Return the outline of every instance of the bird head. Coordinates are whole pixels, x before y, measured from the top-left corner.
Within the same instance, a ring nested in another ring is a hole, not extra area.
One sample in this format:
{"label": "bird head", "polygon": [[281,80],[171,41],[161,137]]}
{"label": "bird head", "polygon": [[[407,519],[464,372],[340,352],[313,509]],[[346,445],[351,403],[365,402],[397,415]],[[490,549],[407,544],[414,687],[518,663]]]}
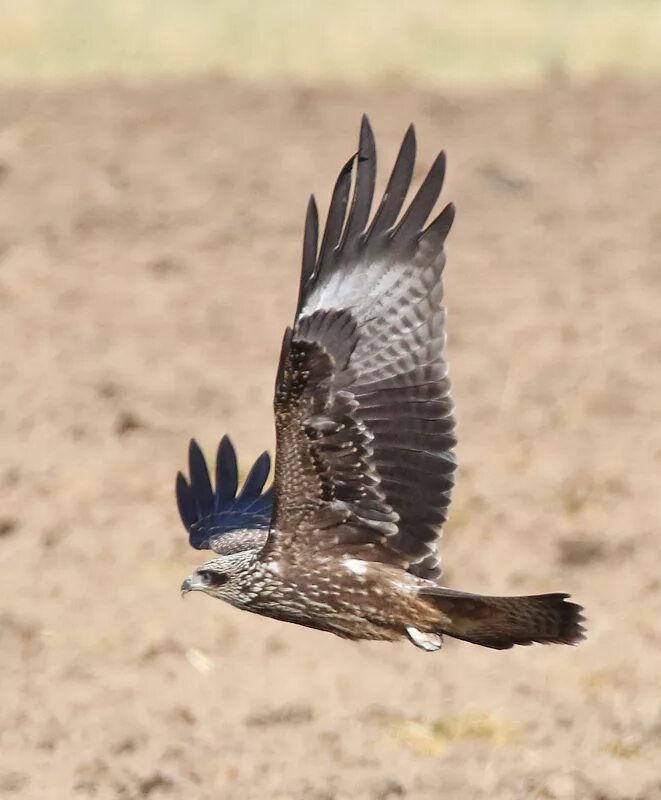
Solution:
{"label": "bird head", "polygon": [[242,551],[221,555],[201,565],[184,580],[181,586],[182,596],[192,591],[200,591],[235,605],[241,605],[245,590],[246,576],[256,556],[256,550],[242,550]]}

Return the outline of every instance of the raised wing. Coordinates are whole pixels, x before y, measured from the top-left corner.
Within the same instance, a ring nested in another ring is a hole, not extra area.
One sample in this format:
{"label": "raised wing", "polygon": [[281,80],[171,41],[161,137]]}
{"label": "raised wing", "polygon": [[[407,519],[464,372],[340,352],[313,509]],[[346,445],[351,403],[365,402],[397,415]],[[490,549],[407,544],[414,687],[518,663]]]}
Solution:
{"label": "raised wing", "polygon": [[184,525],[189,532],[190,544],[197,549],[209,549],[219,551],[221,540],[233,531],[248,529],[268,529],[272,514],[274,489],[272,484],[265,493],[261,493],[270,471],[270,456],[265,452],[255,461],[238,495],[238,470],[236,452],[229,438],[225,436],[221,441],[217,451],[215,491],[212,486],[208,468],[201,450],[195,440],[191,440],[189,450],[189,465],[190,483],[180,471],[176,480],[176,495],[180,515]]}
{"label": "raised wing", "polygon": [[456,464],[453,452],[455,423],[443,347],[445,342],[442,275],[445,259],[443,245],[455,215],[450,204],[425,228],[440,193],[445,171],[444,153],[438,156],[408,208],[401,214],[413,173],[416,147],[413,126],[408,129],[381,202],[369,224],[376,172],[376,154],[373,133],[365,116],[362,122],[354,188],[349,204],[354,157],[342,168],[334,189],[321,245],[318,250],[318,217],[314,197],[309,203],[305,227],[302,274],[295,322],[284,338],[274,400],[277,442],[275,482],[276,503],[268,547],[294,552],[311,548],[368,546],[373,558],[392,558],[417,575],[433,578],[441,574],[436,544],[446,517]]}

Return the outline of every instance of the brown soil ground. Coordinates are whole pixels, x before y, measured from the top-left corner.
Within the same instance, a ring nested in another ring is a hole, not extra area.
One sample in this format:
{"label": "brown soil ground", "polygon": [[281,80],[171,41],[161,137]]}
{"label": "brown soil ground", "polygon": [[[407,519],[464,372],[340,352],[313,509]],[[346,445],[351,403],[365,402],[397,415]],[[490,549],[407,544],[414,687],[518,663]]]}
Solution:
{"label": "brown soil ground", "polygon": [[[661,86],[606,82],[583,89],[554,83],[534,91],[455,95],[412,90],[258,89],[212,79],[147,86],[94,85],[69,90],[0,92],[0,427],[0,795],[15,800],[174,798],[258,800],[515,799],[648,800],[661,797],[661,598],[659,526],[661,443]],[[245,464],[272,441],[271,394],[281,332],[293,313],[305,202],[312,189],[325,207],[336,170],[356,145],[359,114],[369,111],[379,140],[382,166],[389,165],[408,122],[417,122],[422,171],[442,145],[450,153],[446,198],[459,206],[447,271],[451,361],[460,423],[460,475],[444,550],[448,585],[485,592],[571,591],[587,608],[591,638],[578,648],[536,646],[498,653],[451,641],[435,656],[399,645],[362,645],[240,613],[200,595],[180,600],[179,583],[201,556],[188,548],[174,505],[173,480],[194,434],[210,453],[222,432],[231,431]]]}

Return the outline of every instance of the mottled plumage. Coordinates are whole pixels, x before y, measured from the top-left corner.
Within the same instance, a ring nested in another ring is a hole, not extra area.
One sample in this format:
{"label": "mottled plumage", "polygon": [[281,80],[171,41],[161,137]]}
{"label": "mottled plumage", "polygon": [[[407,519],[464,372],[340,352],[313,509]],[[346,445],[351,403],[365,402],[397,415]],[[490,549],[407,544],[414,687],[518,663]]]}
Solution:
{"label": "mottled plumage", "polygon": [[200,590],[255,613],[335,633],[346,638],[395,640],[406,637],[426,651],[440,648],[443,634],[499,649],[535,641],[574,643],[583,637],[581,609],[560,594],[505,598],[474,595],[441,588],[438,543],[447,514],[455,470],[455,424],[444,352],[445,333],[442,275],[445,264],[444,242],[454,218],[453,205],[448,205],[428,223],[444,182],[445,158],[441,152],[407,207],[405,202],[413,174],[416,147],[413,126],[407,130],[384,194],[370,221],[376,173],[376,151],[371,126],[363,117],[358,153],[344,165],[335,185],[321,242],[315,200],[310,198],[305,225],[301,279],[294,323],[285,333],[275,387],[276,461],[274,483],[262,492],[271,466],[267,453],[259,457],[238,496],[237,459],[229,438],[222,439],[217,455],[215,488],[198,445],[191,441],[188,480],[180,473],[176,485],[180,513],[194,547],[213,550],[218,555],[185,580],[181,591]]}

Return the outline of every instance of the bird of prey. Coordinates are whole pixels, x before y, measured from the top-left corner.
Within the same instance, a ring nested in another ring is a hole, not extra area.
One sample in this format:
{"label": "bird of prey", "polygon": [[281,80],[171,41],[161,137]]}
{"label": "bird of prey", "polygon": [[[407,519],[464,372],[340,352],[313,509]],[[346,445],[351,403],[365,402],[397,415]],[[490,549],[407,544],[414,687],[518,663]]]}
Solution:
{"label": "bird of prey", "polygon": [[444,635],[498,650],[535,642],[576,644],[583,636],[581,608],[559,593],[512,597],[483,596],[441,587],[438,542],[448,512],[455,471],[455,422],[444,350],[445,334],[442,275],[445,263],[444,243],[453,222],[454,208],[451,203],[427,224],[443,185],[446,158],[441,151],[410,203],[405,204],[414,169],[416,143],[413,125],[407,130],[378,209],[371,215],[376,173],[376,148],[370,122],[363,116],[357,153],[345,163],[335,184],[321,241],[315,199],[310,197],[305,223],[301,277],[294,323],[285,332],[275,386],[276,457],[273,484],[263,491],[271,466],[267,452],[259,456],[238,493],[237,457],[231,441],[224,436],[217,452],[214,485],[199,445],[193,440],[189,450],[189,478],[177,475],[176,492],[180,514],[194,548],[212,550],[216,555],[183,581],[181,592],[200,591],[250,612],[336,634],[350,640],[408,640],[425,651],[440,649]]}

